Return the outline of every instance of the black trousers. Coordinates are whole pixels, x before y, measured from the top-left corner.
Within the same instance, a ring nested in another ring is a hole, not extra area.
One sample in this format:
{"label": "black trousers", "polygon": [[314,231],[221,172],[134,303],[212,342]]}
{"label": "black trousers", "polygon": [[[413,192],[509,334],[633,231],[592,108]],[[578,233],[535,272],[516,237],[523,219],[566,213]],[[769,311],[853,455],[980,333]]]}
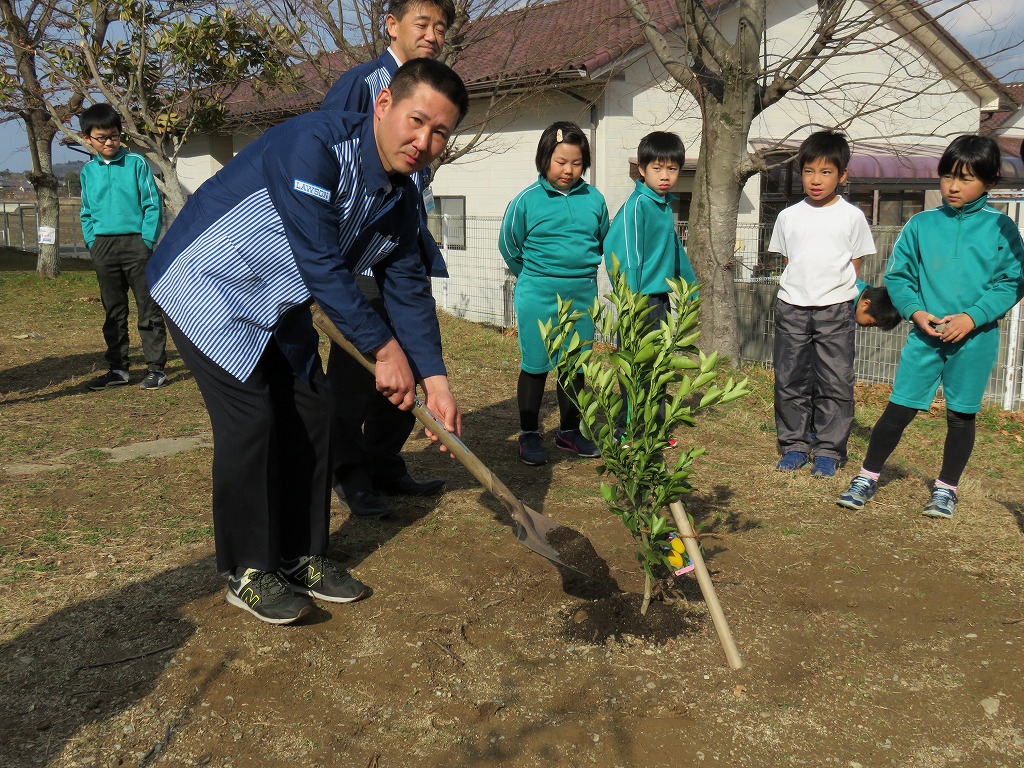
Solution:
{"label": "black trousers", "polygon": [[[406,474],[407,466],[399,453],[415,426],[416,418],[410,412],[400,410],[376,390],[374,377],[338,345],[332,343],[328,359],[327,376],[335,398],[331,440],[333,459],[334,481],[340,485],[347,496],[357,492],[370,490],[375,482],[400,478]],[[365,276],[357,276],[357,283],[376,312],[387,322],[386,306],[374,280]]]}
{"label": "black trousers", "polygon": [[139,234],[127,235],[100,235],[95,238],[90,253],[99,284],[101,300],[105,311],[103,334],[107,347],[105,358],[110,369],[129,370],[129,309],[128,290],[133,293],[136,301],[138,326],[145,360],[150,370],[162,370],[166,363],[166,330],[163,316],[156,302],[151,298],[145,271],[150,252]]}
{"label": "black trousers", "polygon": [[276,571],[282,561],[325,552],[328,544],[330,489],[330,414],[333,401],[318,358],[309,382],[298,378],[272,338],[250,377],[242,383],[199,351],[173,324],[168,323],[181,358],[194,375],[210,416],[214,442],[212,506],[218,571],[226,572],[245,567]]}

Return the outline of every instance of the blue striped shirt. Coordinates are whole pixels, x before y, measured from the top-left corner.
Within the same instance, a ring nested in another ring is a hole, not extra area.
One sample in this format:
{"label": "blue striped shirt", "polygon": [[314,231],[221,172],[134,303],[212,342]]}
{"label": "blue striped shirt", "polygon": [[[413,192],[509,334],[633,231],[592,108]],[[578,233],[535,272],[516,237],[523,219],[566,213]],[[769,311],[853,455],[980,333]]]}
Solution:
{"label": "blue striped shirt", "polygon": [[[373,113],[376,98],[383,89],[387,88],[400,65],[389,48],[377,59],[361,63],[345,72],[330,88],[321,105],[321,110],[348,112]],[[421,209],[421,249],[429,274],[433,277],[450,277],[442,255],[433,237],[426,228],[426,211]],[[412,176],[418,191],[422,194],[429,182],[429,170],[425,169]]]}
{"label": "blue striped shirt", "polygon": [[[151,258],[147,270],[152,295],[175,325],[212,361],[243,382],[250,376],[273,334],[298,375],[307,377],[317,356],[317,337],[304,307],[313,299],[361,351],[368,352],[397,335],[419,377],[444,373],[436,317],[428,279],[418,252],[417,192],[408,177],[389,178],[381,164],[374,137],[372,116],[318,112],[300,116],[273,128],[244,149],[191,197]],[[371,268],[382,285],[395,333],[377,316],[356,286],[353,274]]]}

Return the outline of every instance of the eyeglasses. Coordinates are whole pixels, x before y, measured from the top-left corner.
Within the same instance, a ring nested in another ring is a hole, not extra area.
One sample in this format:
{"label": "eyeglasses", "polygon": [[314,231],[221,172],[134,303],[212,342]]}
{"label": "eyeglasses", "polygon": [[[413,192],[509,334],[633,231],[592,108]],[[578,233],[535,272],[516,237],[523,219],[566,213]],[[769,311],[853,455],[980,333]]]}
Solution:
{"label": "eyeglasses", "polygon": [[103,136],[97,136],[89,135],[88,138],[98,144],[104,145],[109,144],[119,144],[121,141],[121,135]]}

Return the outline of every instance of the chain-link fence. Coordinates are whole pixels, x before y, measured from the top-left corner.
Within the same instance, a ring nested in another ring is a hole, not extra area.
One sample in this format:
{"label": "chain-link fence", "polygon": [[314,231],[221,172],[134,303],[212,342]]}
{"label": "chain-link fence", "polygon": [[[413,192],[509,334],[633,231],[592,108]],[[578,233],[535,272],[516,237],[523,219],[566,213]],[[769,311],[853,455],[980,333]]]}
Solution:
{"label": "chain-link fence", "polygon": [[[469,217],[453,220],[432,219],[431,228],[445,252],[451,278],[434,281],[434,293],[440,308],[460,317],[505,328],[516,325],[512,299],[514,279],[505,267],[497,247],[501,219],[494,217]],[[735,280],[741,361],[771,366],[774,340],[774,307],[782,265],[780,260],[771,260],[766,251],[771,229],[760,224],[740,225],[737,230]],[[1000,354],[986,391],[985,402],[1010,410],[1024,409],[1024,395],[1021,385],[1024,356],[1024,319],[1019,305],[1001,321]],[[857,328],[855,373],[859,381],[892,384],[901,350],[911,326],[905,322],[888,333],[874,328]],[[879,284],[900,227],[872,227],[877,254],[863,263],[861,277],[868,283]],[[611,289],[604,269],[599,270],[599,291],[602,295]],[[685,241],[686,225],[679,226]]]}
{"label": "chain-link fence", "polygon": [[[432,281],[437,305],[450,314],[476,322],[507,328],[516,326],[512,298],[515,280],[507,270],[497,248],[501,219],[497,217],[431,217],[430,226],[444,253],[451,277]],[[735,281],[741,361],[771,366],[774,338],[774,306],[782,264],[771,259],[765,250],[771,232],[765,226],[754,224],[737,227]],[[1024,363],[1024,319],[1019,305],[1001,321],[1000,354],[986,391],[986,402],[1011,410],[1024,409],[1024,395],[1021,385]],[[889,333],[873,328],[859,328],[856,337],[856,375],[860,381],[892,384],[902,347],[910,327],[905,323]],[[30,203],[0,203],[0,244],[31,251],[37,248],[35,206]],[[81,237],[78,199],[61,200],[59,230],[62,257],[89,258]],[[898,232],[898,227],[872,227],[877,253],[862,265],[862,278],[869,283],[879,284]],[[599,270],[599,292],[603,295],[611,289],[604,269]],[[686,226],[680,225],[680,233],[685,240]]]}
{"label": "chain-link fence", "polygon": [[[34,252],[38,247],[38,227],[35,204],[31,202],[13,200],[0,203],[0,246],[6,246]],[[57,235],[61,256],[65,258],[88,258],[88,251],[85,247],[79,218],[81,202],[79,198],[61,198],[59,202]]]}

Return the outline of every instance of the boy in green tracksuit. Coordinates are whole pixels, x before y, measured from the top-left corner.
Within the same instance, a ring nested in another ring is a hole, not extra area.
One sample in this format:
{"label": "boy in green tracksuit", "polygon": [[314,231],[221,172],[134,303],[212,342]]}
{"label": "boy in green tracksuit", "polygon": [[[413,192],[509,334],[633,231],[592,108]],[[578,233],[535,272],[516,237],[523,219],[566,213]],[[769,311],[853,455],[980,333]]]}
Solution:
{"label": "boy in green tracksuit", "polygon": [[128,289],[134,293],[138,314],[138,326],[148,370],[139,387],[146,390],[161,388],[166,382],[166,330],[162,313],[150,294],[145,272],[148,260],[159,234],[161,219],[161,202],[151,170],[144,158],[123,148],[120,143],[122,125],[120,116],[110,104],[100,103],[87,108],[79,118],[81,134],[96,154],[81,170],[81,222],[85,244],[89,249],[97,275],[105,314],[103,333],[107,348],[105,356],[109,371],[87,382],[86,387],[96,391],[128,384],[129,361]]}
{"label": "boy in green tracksuit", "polygon": [[668,286],[666,280],[682,277],[690,284],[697,281],[685,250],[676,231],[676,221],[670,204],[677,199],[670,191],[676,183],[685,158],[685,146],[676,134],[658,131],[643,137],[638,148],[637,167],[640,178],[635,183],[635,189],[614,218],[604,243],[606,269],[612,273],[612,259],[614,255],[632,290],[646,294],[654,308],[649,320],[653,324],[668,316]]}
{"label": "boy in green tracksuit", "polygon": [[[676,223],[671,204],[676,198],[670,191],[677,181],[685,159],[685,146],[675,133],[657,131],[642,137],[637,150],[637,167],[640,178],[635,183],[635,189],[613,219],[604,242],[605,266],[611,276],[614,270],[613,257],[624,274],[631,289],[646,295],[652,309],[647,318],[648,326],[655,328],[668,317],[670,306],[667,280],[681,277],[691,284],[697,281],[688,257],[676,230]],[[664,418],[664,403],[658,417]]]}
{"label": "boy in green tracksuit", "polygon": [[884,281],[896,310],[915,325],[903,349],[889,403],[873,429],[862,469],[836,503],[851,509],[859,509],[874,496],[882,468],[917,411],[928,410],[940,382],[947,405],[947,429],[941,469],[923,515],[950,519],[957,503],[957,486],[974,446],[975,420],[998,352],[999,340],[998,320],[1024,296],[1024,243],[1013,220],[987,205],[987,192],[998,182],[1001,157],[998,146],[992,138],[970,135],[955,138],[941,157],[938,167],[943,205],[913,216],[896,241]]}

